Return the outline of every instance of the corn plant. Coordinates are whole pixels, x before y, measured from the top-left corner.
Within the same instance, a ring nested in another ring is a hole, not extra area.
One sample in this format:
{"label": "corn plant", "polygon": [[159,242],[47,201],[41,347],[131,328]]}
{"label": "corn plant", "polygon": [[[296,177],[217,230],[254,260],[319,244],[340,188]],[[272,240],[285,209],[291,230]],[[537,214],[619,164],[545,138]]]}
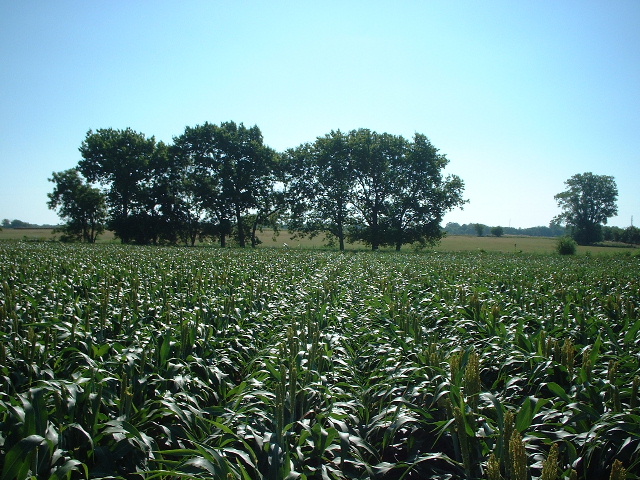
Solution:
{"label": "corn plant", "polygon": [[70,478],[410,479],[637,478],[640,467],[640,397],[640,267],[637,257],[575,257],[458,253],[342,253],[282,250],[237,251],[230,249],[24,243],[0,243],[0,469],[3,479]]}

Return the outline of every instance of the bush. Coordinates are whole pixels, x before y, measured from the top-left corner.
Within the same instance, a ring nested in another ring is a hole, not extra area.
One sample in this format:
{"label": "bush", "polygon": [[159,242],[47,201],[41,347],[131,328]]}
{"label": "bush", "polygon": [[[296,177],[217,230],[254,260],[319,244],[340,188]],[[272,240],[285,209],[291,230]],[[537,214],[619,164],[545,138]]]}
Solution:
{"label": "bush", "polygon": [[559,254],[564,255],[573,255],[576,253],[577,245],[576,241],[572,238],[568,236],[564,236],[559,238],[557,244],[556,249]]}

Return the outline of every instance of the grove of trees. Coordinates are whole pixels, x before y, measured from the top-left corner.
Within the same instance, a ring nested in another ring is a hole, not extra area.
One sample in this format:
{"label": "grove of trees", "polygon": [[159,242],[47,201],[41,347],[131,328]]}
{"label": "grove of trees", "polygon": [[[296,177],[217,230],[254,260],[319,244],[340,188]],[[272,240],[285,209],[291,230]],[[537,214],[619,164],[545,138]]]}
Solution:
{"label": "grove of trees", "polygon": [[231,237],[243,248],[249,241],[253,247],[258,243],[257,232],[263,227],[278,228],[284,226],[298,235],[325,235],[329,241],[337,241],[342,251],[346,241],[362,241],[376,250],[382,246],[392,246],[398,250],[405,244],[435,244],[443,235],[440,224],[446,212],[465,203],[462,196],[465,183],[456,175],[442,176],[448,159],[433,146],[425,135],[416,133],[411,141],[400,136],[363,129],[347,132],[333,131],[310,142],[280,153],[264,145],[261,129],[224,121],[220,126],[208,123],[187,128],[168,145],[131,130],[102,129],[88,132],[79,149],[82,157],[76,168],[53,174],[51,180],[55,186],[48,203],[66,222],[65,230],[69,237],[92,242],[104,228],[110,229],[124,243],[182,242],[193,245],[200,238],[215,237],[223,247]]}

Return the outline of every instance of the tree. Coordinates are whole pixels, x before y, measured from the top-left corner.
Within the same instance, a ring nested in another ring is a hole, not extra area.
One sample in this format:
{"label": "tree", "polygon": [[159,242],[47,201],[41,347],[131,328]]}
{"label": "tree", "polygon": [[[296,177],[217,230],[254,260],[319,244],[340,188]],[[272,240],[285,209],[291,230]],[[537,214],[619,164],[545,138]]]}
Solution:
{"label": "tree", "polygon": [[48,205],[50,209],[58,209],[58,215],[68,223],[60,229],[65,233],[67,239],[76,239],[91,243],[95,243],[97,236],[104,231],[104,223],[107,215],[105,196],[99,189],[91,187],[81,177],[77,169],[70,169],[59,173],[54,172],[49,180],[55,184],[53,192],[48,194],[49,200]]}
{"label": "tree", "polygon": [[273,181],[261,182],[256,191],[256,207],[251,214],[247,217],[250,229],[250,235],[252,247],[256,247],[259,242],[256,233],[266,227],[273,229],[275,235],[279,232],[279,222],[281,214],[286,210],[287,204],[287,196],[285,178],[282,164],[278,160],[273,166],[271,173]]}
{"label": "tree", "polygon": [[355,209],[355,214],[358,224],[351,232],[351,237],[369,244],[374,251],[385,243],[385,229],[388,225],[388,204],[390,200],[398,178],[395,168],[406,153],[407,144],[404,138],[385,133],[381,134],[365,129],[350,131],[349,138],[349,147],[354,170],[355,186],[353,194],[353,201]]}
{"label": "tree", "polygon": [[[246,247],[247,227],[244,217],[252,213],[262,219],[272,208],[274,199],[271,195],[274,190],[274,173],[277,162],[275,151],[264,145],[260,129],[256,126],[248,128],[241,123],[223,122],[219,126],[207,123],[192,128],[188,126],[183,135],[174,139],[175,146],[186,170],[183,185],[184,189],[182,193],[191,199],[191,215],[193,219],[201,216],[201,208],[208,210],[210,218],[217,218],[221,246],[225,246],[225,239],[231,232],[231,218],[235,220],[237,240],[240,246]],[[255,232],[251,235],[255,245]],[[253,231],[254,222],[249,222]]]}
{"label": "tree", "polygon": [[602,224],[607,224],[607,219],[617,214],[617,207],[616,202],[618,194],[617,186],[613,177],[604,175],[595,175],[589,172],[582,174],[576,174],[565,182],[566,190],[554,196],[559,207],[564,211],[553,220],[559,223],[565,223],[571,229],[571,235],[579,245],[588,245],[602,240]]}
{"label": "tree", "polygon": [[100,129],[95,132],[89,131],[80,148],[82,159],[78,165],[78,170],[90,182],[97,182],[108,187],[107,196],[110,217],[109,226],[124,244],[137,238],[144,240],[149,236],[145,231],[147,227],[144,216],[148,211],[148,199],[145,190],[152,176],[150,166],[153,156],[156,152],[156,143],[154,137],[148,138],[143,134],[128,128],[124,130]]}
{"label": "tree", "polygon": [[500,237],[503,236],[504,232],[504,231],[503,227],[499,226],[496,226],[491,228],[491,234],[496,237]]}
{"label": "tree", "polygon": [[482,237],[484,233],[484,228],[486,227],[482,224],[476,223],[474,226],[476,234],[478,237]]}
{"label": "tree", "polygon": [[[187,127],[182,135],[174,138],[174,155],[177,168],[175,187],[176,209],[183,221],[184,230],[193,245],[198,235],[206,233],[214,233],[219,236],[221,246],[225,248],[227,237],[230,233],[230,219],[233,213],[224,198],[222,190],[221,160],[216,141],[218,128],[215,124],[206,123],[192,127]],[[211,225],[207,220],[215,222],[215,229],[210,229]]]}
{"label": "tree", "polygon": [[444,235],[439,225],[446,211],[463,203],[462,197],[463,181],[454,175],[443,178],[441,170],[449,163],[423,134],[416,134],[412,143],[401,136],[377,133],[367,129],[358,129],[345,134],[337,130],[317,139],[313,145],[306,144],[285,153],[291,178],[292,213],[289,225],[291,230],[313,235],[322,232],[338,239],[342,251],[347,236],[353,241],[362,241],[376,250],[385,245],[395,246],[398,251],[406,243],[434,244]]}
{"label": "tree", "polygon": [[288,196],[291,213],[289,224],[289,230],[313,237],[321,232],[327,234],[330,241],[334,238],[338,240],[340,251],[344,250],[347,231],[352,212],[352,198],[354,182],[354,172],[350,155],[347,136],[338,130],[317,138],[313,144],[304,144],[295,149],[287,150],[284,155],[285,169],[287,174]]}
{"label": "tree", "polygon": [[381,243],[394,246],[398,252],[403,244],[416,242],[422,245],[434,245],[445,235],[440,225],[445,212],[464,203],[462,196],[464,185],[459,177],[452,175],[442,178],[442,170],[449,162],[446,156],[438,153],[438,149],[433,146],[425,135],[416,133],[412,143],[405,143],[404,154],[393,158],[390,165],[395,175],[391,176],[392,184],[386,210],[387,217],[383,222],[385,235]]}
{"label": "tree", "polygon": [[632,244],[640,244],[640,229],[633,226],[628,226],[623,232],[621,236],[621,240],[625,243]]}
{"label": "tree", "polygon": [[237,239],[240,247],[244,248],[246,244],[246,234],[243,217],[252,210],[260,207],[259,194],[269,189],[274,181],[272,174],[277,157],[274,150],[264,145],[261,130],[256,126],[248,128],[241,123],[239,125],[234,122],[223,122],[217,129],[216,141],[221,167],[220,173],[222,181],[222,197],[235,216]]}

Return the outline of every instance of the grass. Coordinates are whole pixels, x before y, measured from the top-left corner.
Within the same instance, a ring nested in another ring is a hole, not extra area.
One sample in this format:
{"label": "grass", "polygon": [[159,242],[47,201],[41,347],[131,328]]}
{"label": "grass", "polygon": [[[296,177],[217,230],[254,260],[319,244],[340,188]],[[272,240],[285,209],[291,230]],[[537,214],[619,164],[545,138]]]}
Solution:
{"label": "grass", "polygon": [[[525,253],[548,254],[555,253],[557,238],[524,236],[505,236],[501,237],[485,236],[481,237],[461,235],[446,235],[433,250],[441,252],[458,252],[479,251],[509,253]],[[310,249],[335,249],[335,247],[326,247],[324,239],[320,236],[310,239],[292,239],[288,233],[284,231],[274,239],[272,231],[267,231],[258,235],[262,242],[261,247],[281,247],[286,243],[289,248]],[[585,254],[606,255],[636,253],[637,249],[621,244],[612,244],[608,246],[590,246],[578,247],[578,254]],[[362,244],[347,244],[346,248],[350,250],[368,250],[368,247]],[[403,246],[403,251],[412,251],[412,246]],[[383,250],[393,251],[392,247]]]}

